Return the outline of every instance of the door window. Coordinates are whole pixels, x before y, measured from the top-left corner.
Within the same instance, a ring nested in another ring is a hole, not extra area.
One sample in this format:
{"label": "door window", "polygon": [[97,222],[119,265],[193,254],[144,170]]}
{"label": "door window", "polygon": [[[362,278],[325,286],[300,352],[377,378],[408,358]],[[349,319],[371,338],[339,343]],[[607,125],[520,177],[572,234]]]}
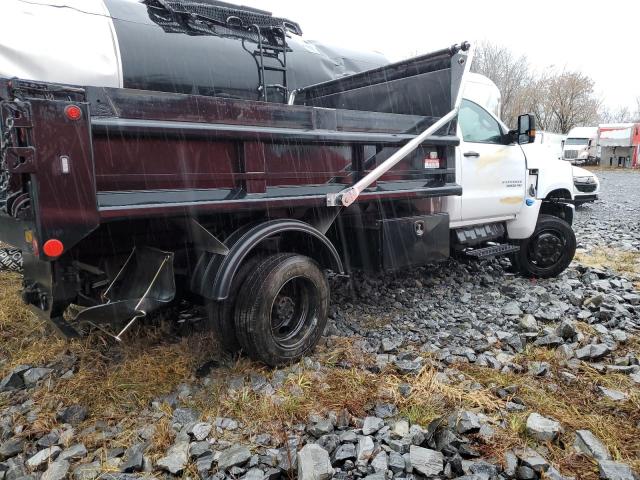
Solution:
{"label": "door window", "polygon": [[463,100],[460,110],[458,120],[462,133],[464,142],[502,144],[502,131],[499,124],[488,112],[478,105],[468,100]]}

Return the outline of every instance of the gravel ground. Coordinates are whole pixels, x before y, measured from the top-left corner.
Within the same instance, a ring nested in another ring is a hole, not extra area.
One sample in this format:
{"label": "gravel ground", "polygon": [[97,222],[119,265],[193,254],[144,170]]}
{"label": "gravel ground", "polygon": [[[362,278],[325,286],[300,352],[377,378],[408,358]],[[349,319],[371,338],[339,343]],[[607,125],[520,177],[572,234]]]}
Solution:
{"label": "gravel ground", "polygon": [[574,226],[580,244],[586,247],[596,245],[634,251],[640,251],[640,172],[633,171],[598,170],[596,172],[602,185],[602,192],[599,200],[593,204],[589,204],[578,208]]}
{"label": "gravel ground", "polygon": [[[552,322],[573,314],[584,321],[587,313],[580,308],[593,272],[574,266],[557,279],[542,280],[534,283],[505,272],[502,267],[509,264],[503,261],[461,263],[453,261],[435,268],[419,269],[395,275],[359,276],[355,282],[356,294],[354,299],[347,285],[334,285],[332,290],[334,298],[332,333],[344,335],[360,335],[377,342],[386,335],[396,341],[419,343],[423,351],[469,347],[471,342],[487,343],[487,332],[506,334],[504,330],[513,332],[519,314],[530,313],[543,320]],[[577,208],[574,226],[580,249],[586,251],[604,247],[630,251],[640,251],[640,174],[626,171],[597,171],[603,187],[601,197],[596,203]],[[371,328],[370,318],[382,319],[386,324],[382,330],[377,332]],[[640,318],[633,316],[628,320],[640,328]],[[624,290],[633,289],[631,283],[626,281]],[[495,334],[488,342],[495,342]]]}
{"label": "gravel ground", "polygon": [[[640,278],[575,263],[558,279],[531,281],[505,272],[506,261],[451,263],[387,275],[357,275],[353,282],[332,279],[333,295],[327,338],[319,353],[290,368],[268,373],[255,366],[241,370],[224,367],[225,359],[216,359],[171,394],[157,398],[143,409],[128,410],[126,418],[116,422],[69,399],[57,404],[56,421],[40,421],[42,399],[88,367],[71,354],[45,364],[20,365],[0,382],[0,480],[113,478],[127,480],[137,476],[261,480],[299,477],[304,480],[353,479],[387,480],[454,479],[477,480],[562,478],[634,480],[640,454],[639,367],[637,334],[640,330],[640,295],[635,284]],[[601,170],[602,200],[578,209],[575,228],[583,252],[605,247],[640,252],[640,174]],[[322,397],[338,410],[320,408],[299,424],[286,423],[279,437],[255,420],[293,413],[313,396]],[[215,397],[227,407],[206,408],[198,400],[215,386]],[[326,355],[345,342],[354,347],[349,355]],[[336,370],[354,383],[334,389]],[[382,402],[374,385],[394,390]],[[101,444],[86,443],[87,433],[101,435]],[[559,407],[563,391],[569,392],[568,407]],[[427,419],[425,404],[439,412]]]}

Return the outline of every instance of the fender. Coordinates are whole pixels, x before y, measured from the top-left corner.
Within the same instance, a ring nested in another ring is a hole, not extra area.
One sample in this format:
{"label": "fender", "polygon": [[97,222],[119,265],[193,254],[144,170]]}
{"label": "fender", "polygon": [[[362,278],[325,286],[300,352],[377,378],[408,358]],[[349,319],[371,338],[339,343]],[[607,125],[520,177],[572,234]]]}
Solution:
{"label": "fender", "polygon": [[[199,287],[197,292],[206,298],[221,301],[228,298],[233,280],[241,264],[259,244],[271,237],[285,233],[307,237],[314,242],[314,252],[310,254],[325,267],[333,269],[341,274],[345,271],[342,261],[334,245],[325,235],[311,225],[301,221],[289,219],[269,221],[240,231],[230,237],[229,252],[226,256],[218,255],[208,256],[208,266],[201,265],[197,268],[192,281],[192,287]],[[196,274],[201,278],[195,278]]]}
{"label": "fender", "polygon": [[574,200],[573,185],[563,181],[558,181],[548,184],[546,183],[539,188],[538,192],[536,197],[541,200],[547,200],[549,196],[552,192],[559,191],[566,191],[569,195],[570,198],[565,199],[570,202]]}

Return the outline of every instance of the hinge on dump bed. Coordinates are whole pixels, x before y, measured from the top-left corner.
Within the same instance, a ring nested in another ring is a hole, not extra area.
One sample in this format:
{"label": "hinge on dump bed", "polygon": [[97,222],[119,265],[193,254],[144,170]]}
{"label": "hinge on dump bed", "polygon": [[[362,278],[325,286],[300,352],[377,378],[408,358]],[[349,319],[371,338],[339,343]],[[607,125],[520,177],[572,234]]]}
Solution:
{"label": "hinge on dump bed", "polygon": [[9,84],[11,97],[22,100],[32,98],[36,98],[50,100],[60,100],[80,102],[84,102],[86,93],[84,88],[75,87],[66,85],[58,84],[37,82],[12,79]]}

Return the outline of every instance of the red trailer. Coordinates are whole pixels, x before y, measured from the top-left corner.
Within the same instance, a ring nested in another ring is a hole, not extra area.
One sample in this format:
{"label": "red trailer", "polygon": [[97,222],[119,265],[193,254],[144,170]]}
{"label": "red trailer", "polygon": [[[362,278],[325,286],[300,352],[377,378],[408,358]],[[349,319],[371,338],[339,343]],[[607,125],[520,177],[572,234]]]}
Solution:
{"label": "red trailer", "polygon": [[606,124],[600,125],[598,135],[601,152],[601,161],[603,165],[630,168],[628,167],[637,168],[640,166],[640,123],[625,123],[621,124]]}

